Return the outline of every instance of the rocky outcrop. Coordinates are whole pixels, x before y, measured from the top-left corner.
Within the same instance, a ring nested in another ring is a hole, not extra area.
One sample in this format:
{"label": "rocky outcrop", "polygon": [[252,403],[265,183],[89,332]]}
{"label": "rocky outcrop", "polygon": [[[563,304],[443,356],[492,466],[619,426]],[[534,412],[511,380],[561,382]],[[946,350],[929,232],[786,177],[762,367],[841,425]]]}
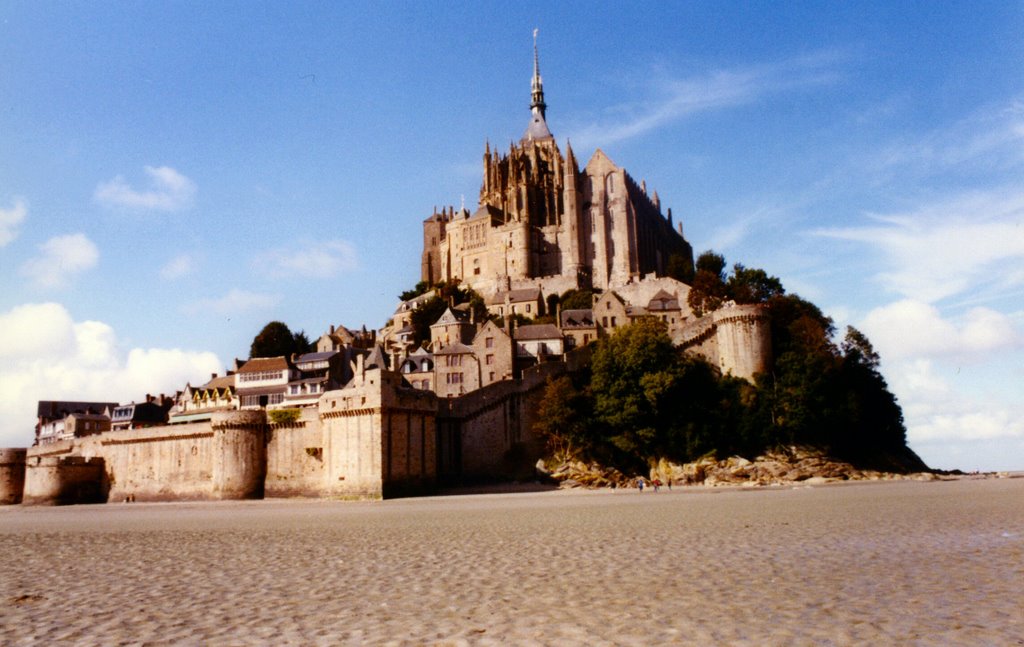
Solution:
{"label": "rocky outcrop", "polygon": [[860,469],[847,462],[831,458],[821,451],[811,448],[792,446],[771,451],[752,460],[735,456],[722,460],[706,457],[690,463],[678,464],[663,460],[653,463],[646,475],[627,476],[615,469],[576,460],[566,460],[548,469],[538,462],[538,472],[560,483],[561,487],[612,487],[635,486],[637,478],[644,478],[649,482],[656,480],[675,486],[703,486],[707,487],[736,486],[754,487],[803,483],[811,485],[845,481],[894,480],[936,480],[943,477],[928,471],[900,473]]}

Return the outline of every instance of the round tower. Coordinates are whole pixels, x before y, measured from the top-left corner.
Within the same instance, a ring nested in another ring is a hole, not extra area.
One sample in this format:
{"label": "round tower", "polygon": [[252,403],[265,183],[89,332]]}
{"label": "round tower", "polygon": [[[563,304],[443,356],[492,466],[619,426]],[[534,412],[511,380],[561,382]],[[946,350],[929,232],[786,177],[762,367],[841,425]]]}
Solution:
{"label": "round tower", "polygon": [[23,448],[0,448],[0,505],[19,504],[22,500],[25,481],[26,458],[27,450]]}
{"label": "round tower", "polygon": [[263,410],[245,410],[213,413],[211,424],[214,435],[213,444],[213,497],[221,499],[250,499],[263,497],[266,471],[266,416]]}
{"label": "round tower", "polygon": [[752,381],[755,374],[768,371],[771,360],[771,334],[769,317],[766,308],[759,304],[726,306],[712,313],[715,324],[719,366],[723,375],[728,374]]}

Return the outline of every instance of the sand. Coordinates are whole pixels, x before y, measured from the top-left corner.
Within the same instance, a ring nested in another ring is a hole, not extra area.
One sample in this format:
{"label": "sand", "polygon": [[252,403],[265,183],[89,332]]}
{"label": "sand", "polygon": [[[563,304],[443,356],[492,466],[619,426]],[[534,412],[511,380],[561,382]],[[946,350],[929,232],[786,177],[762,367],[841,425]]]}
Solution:
{"label": "sand", "polygon": [[208,645],[289,644],[622,645],[693,644],[786,645],[821,644],[1024,645],[1024,478],[943,482],[904,482],[762,490],[557,492],[443,497],[376,502],[274,500],[249,502],[148,504],[0,509],[0,644],[201,644]]}

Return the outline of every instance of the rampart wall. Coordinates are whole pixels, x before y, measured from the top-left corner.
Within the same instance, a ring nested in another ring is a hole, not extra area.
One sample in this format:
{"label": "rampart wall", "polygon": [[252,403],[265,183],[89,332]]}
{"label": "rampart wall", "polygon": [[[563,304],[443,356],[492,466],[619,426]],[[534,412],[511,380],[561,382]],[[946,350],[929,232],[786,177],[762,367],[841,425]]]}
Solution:
{"label": "rampart wall", "polygon": [[24,488],[27,450],[23,448],[0,448],[0,505],[19,504],[22,500]]}
{"label": "rampart wall", "polygon": [[324,454],[324,435],[317,408],[301,409],[300,419],[293,423],[269,425],[267,448],[267,475],[265,483],[265,495],[273,497],[306,496],[313,497],[320,496],[326,477]]}
{"label": "rampart wall", "polygon": [[771,333],[769,316],[764,306],[757,304],[726,306],[693,321],[673,335],[673,342],[681,348],[699,356],[720,369],[721,373],[752,381],[756,374],[767,370],[771,361]]}

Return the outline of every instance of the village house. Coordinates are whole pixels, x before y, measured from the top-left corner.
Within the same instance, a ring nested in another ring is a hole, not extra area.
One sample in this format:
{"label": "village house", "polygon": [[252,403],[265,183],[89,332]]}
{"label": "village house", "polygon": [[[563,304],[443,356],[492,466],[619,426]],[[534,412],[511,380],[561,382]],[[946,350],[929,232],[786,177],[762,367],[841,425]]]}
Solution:
{"label": "village house", "polygon": [[583,347],[597,339],[598,328],[595,322],[592,309],[569,309],[560,311],[559,316],[559,325],[564,337],[567,349]]}
{"label": "village house", "polygon": [[422,390],[433,390],[435,375],[434,356],[424,348],[418,348],[402,359],[399,369],[404,379],[414,388]]}
{"label": "village house", "polygon": [[110,420],[110,427],[113,431],[144,428],[166,424],[168,420],[168,412],[174,404],[174,400],[161,394],[158,398],[147,394],[145,402],[121,404],[107,410]]}
{"label": "village house", "polygon": [[239,367],[235,374],[236,388],[240,402],[240,409],[256,409],[283,404],[289,382],[298,379],[300,374],[288,358],[281,356],[270,358],[255,358],[247,361]]}
{"label": "village house", "polygon": [[236,389],[236,379],[232,371],[223,376],[211,375],[211,379],[203,385],[195,387],[188,384],[177,394],[176,403],[169,415],[169,423],[176,424],[208,420],[212,417],[213,412],[235,410],[239,409],[240,404]]}

